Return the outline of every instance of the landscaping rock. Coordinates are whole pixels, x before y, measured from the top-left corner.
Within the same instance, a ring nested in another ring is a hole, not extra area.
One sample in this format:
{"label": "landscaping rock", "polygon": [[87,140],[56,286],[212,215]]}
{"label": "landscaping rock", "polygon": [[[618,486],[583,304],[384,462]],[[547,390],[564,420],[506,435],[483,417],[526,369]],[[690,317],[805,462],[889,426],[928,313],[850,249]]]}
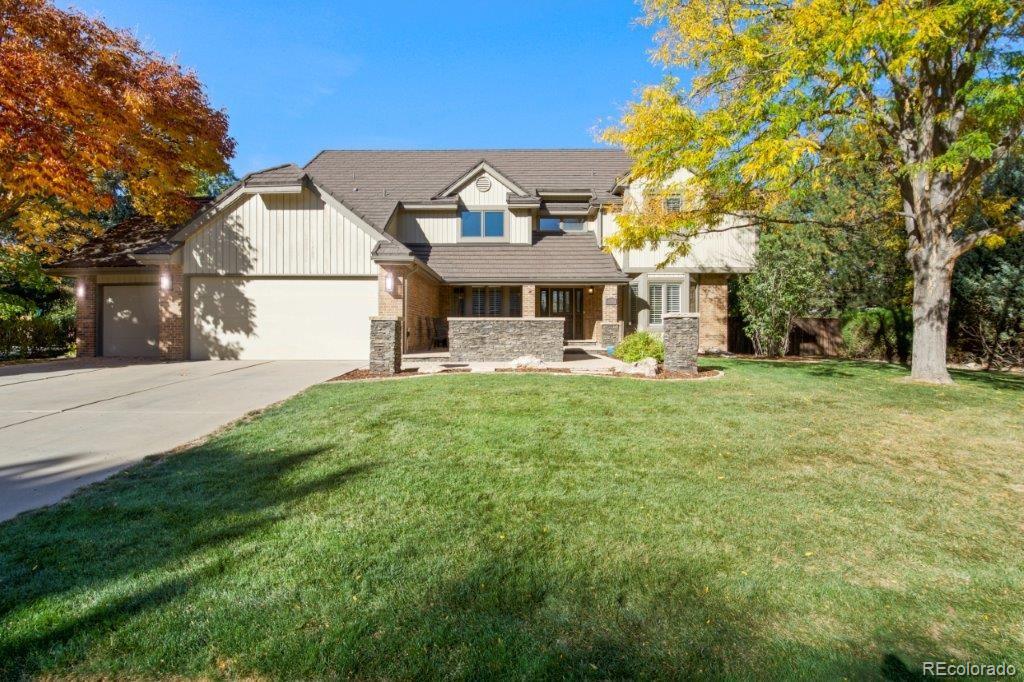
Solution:
{"label": "landscaping rock", "polygon": [[652,358],[645,358],[634,363],[629,363],[620,371],[624,373],[652,378],[657,375],[658,363],[656,359]]}
{"label": "landscaping rock", "polygon": [[520,369],[540,369],[545,367],[545,363],[541,358],[531,355],[526,355],[515,358],[511,364],[513,368]]}
{"label": "landscaping rock", "polygon": [[445,369],[441,364],[435,363],[427,363],[429,364],[420,365],[418,368],[418,374],[435,374],[443,372]]}

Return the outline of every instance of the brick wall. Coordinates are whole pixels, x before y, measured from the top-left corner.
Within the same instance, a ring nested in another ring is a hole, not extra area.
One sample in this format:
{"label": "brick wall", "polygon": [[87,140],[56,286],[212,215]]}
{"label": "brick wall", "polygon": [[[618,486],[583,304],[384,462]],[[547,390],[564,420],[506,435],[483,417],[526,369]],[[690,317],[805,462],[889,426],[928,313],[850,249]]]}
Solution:
{"label": "brick wall", "polygon": [[[404,266],[381,266],[378,276],[378,316],[403,318],[403,332],[405,336],[405,351],[413,352],[430,349],[431,341],[428,324],[428,319],[446,317],[450,306],[450,290],[422,271]],[[393,290],[389,293],[386,288],[386,279],[389,272],[394,276]]]}
{"label": "brick wall", "polygon": [[76,288],[76,340],[78,357],[96,357],[99,353],[97,334],[97,325],[98,303],[97,299],[98,289],[95,275],[85,275],[77,277]]}
{"label": "brick wall", "polygon": [[[399,317],[403,314],[403,304],[402,299],[405,268],[401,267],[386,268],[382,266],[379,270],[378,279],[378,316]],[[386,289],[386,277],[389,272],[394,275],[394,282],[393,291],[389,293]]]}
{"label": "brick wall", "polygon": [[699,298],[699,352],[711,352],[726,351],[728,343],[728,292],[727,281],[728,275],[722,274],[700,274],[698,294]]}
{"label": "brick wall", "polygon": [[184,316],[184,279],[181,265],[166,265],[161,267],[160,271],[158,301],[159,315],[158,343],[161,360],[185,360],[185,342],[186,326]]}
{"label": "brick wall", "polygon": [[531,318],[536,317],[537,306],[536,289],[536,285],[522,285],[522,317],[527,318]]}
{"label": "brick wall", "polygon": [[446,317],[447,311],[442,307],[444,287],[420,270],[414,270],[406,279],[405,295],[406,299],[404,326],[407,351],[412,352],[430,349],[431,342],[428,321],[433,318]]}

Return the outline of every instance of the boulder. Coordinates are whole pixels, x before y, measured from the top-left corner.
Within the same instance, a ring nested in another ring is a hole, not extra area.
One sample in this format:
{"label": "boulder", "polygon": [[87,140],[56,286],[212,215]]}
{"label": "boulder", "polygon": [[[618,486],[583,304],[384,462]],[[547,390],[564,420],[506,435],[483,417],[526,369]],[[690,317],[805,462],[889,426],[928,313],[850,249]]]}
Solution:
{"label": "boulder", "polygon": [[631,364],[631,367],[635,369],[635,373],[650,378],[657,376],[658,363],[656,359],[652,358],[645,358]]}
{"label": "boulder", "polygon": [[443,372],[445,369],[442,364],[436,363],[429,363],[418,366],[417,374],[435,374]]}
{"label": "boulder", "polygon": [[511,366],[516,369],[542,369],[545,365],[544,361],[540,358],[530,355],[518,357],[511,362]]}

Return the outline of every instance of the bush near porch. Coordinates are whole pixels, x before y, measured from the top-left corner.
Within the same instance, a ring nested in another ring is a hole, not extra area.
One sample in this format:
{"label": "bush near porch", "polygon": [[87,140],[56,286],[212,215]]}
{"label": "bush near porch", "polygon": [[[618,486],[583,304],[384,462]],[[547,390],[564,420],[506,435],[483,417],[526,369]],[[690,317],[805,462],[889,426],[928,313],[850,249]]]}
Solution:
{"label": "bush near porch", "polygon": [[646,358],[655,358],[659,363],[664,361],[665,346],[662,340],[650,333],[641,331],[632,333],[626,336],[614,349],[613,356],[625,362],[637,362]]}
{"label": "bush near porch", "polygon": [[712,382],[640,382],[613,378],[536,375],[463,375],[319,386],[184,453],[142,464],[59,505],[0,525],[0,677],[492,678],[575,677],[910,678],[927,658],[1011,663],[1023,669],[1024,496],[1024,380],[1003,375],[958,373],[953,387],[909,385],[903,368],[867,362],[777,363],[715,359],[726,375]]}

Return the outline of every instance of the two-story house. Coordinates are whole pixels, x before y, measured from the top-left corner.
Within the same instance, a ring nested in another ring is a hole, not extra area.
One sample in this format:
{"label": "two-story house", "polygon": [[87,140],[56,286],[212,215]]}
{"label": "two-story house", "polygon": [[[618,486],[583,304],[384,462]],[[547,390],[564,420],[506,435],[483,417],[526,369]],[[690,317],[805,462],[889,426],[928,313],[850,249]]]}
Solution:
{"label": "two-story house", "polygon": [[753,267],[757,235],[751,229],[735,229],[699,236],[687,256],[659,270],[664,250],[611,251],[604,244],[617,229],[616,212],[643,199],[642,183],[629,183],[630,160],[616,149],[552,150],[324,151],[303,167],[284,165],[250,174],[220,196],[205,203],[185,225],[166,227],[136,218],[105,232],[51,270],[77,279],[79,355],[185,358],[301,359],[362,358],[369,356],[371,316],[401,317],[405,352],[443,347],[456,319],[495,318],[494,334],[521,333],[515,320],[560,317],[563,341],[612,345],[633,329],[659,330],[664,313],[699,312],[701,351],[727,349],[727,278]]}

